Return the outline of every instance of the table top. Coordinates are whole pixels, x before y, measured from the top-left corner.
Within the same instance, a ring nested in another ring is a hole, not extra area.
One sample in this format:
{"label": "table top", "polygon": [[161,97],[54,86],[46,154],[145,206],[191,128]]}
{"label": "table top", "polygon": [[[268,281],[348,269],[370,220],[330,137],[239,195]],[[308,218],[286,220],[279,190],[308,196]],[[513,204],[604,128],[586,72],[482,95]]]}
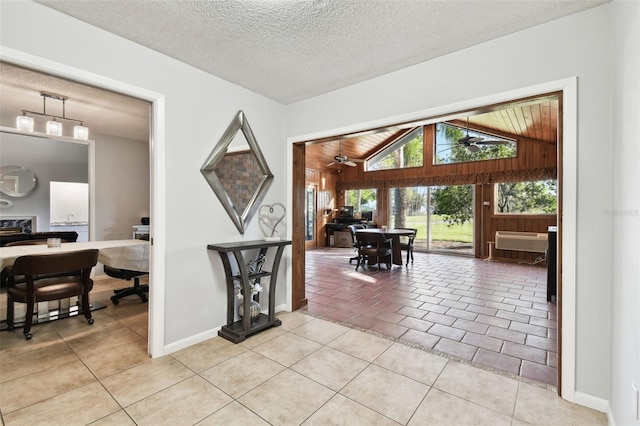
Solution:
{"label": "table top", "polygon": [[240,241],[214,244],[210,244],[206,247],[210,250],[213,250],[221,252],[228,252],[232,251],[254,249],[288,245],[292,243],[290,240],[256,240],[252,241]]}
{"label": "table top", "polygon": [[89,249],[99,249],[99,255],[98,261],[102,263],[115,268],[146,272],[149,270],[149,241],[134,239],[128,240],[90,241],[85,242],[63,243],[57,248],[50,248],[45,244],[23,245],[4,247],[0,247],[0,270],[12,265],[18,257],[26,255],[32,255],[51,254]]}
{"label": "table top", "polygon": [[407,229],[399,229],[395,228],[384,231],[380,228],[368,228],[364,229],[360,229],[355,232],[379,233],[383,233],[387,236],[391,236],[395,235],[400,236],[404,236],[413,235],[414,231]]}

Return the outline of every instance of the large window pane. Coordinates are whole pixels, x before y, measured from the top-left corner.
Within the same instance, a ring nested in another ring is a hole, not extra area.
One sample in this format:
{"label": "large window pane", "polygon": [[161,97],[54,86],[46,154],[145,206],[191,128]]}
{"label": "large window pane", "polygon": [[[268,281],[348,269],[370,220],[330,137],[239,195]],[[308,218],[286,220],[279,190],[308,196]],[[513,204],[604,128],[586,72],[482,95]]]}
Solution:
{"label": "large window pane", "polygon": [[556,180],[543,180],[539,181],[497,183],[495,186],[495,213],[500,214],[555,214],[557,197]]}
{"label": "large window pane", "polygon": [[423,140],[423,127],[420,126],[407,133],[376,154],[365,163],[366,171],[370,171],[416,167],[421,167],[423,164],[423,149],[424,145]]}
{"label": "large window pane", "polygon": [[[465,129],[460,127],[444,123],[436,123],[436,131],[434,157],[434,165],[508,158],[516,157],[517,153],[517,146],[515,141],[497,137],[487,134]],[[467,135],[472,138],[477,138],[466,143],[459,142]]]}
{"label": "large window pane", "polygon": [[377,209],[377,193],[376,189],[357,189],[353,190],[345,190],[345,205],[354,207],[354,216],[371,221],[375,221],[375,213]]}

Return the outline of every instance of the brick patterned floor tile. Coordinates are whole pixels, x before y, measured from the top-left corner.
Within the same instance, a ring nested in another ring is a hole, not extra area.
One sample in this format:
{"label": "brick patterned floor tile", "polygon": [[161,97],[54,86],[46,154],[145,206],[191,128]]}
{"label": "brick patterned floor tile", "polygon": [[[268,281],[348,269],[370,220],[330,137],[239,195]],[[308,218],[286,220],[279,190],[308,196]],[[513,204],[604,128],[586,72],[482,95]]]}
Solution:
{"label": "brick patterned floor tile", "polygon": [[547,335],[548,329],[545,327],[528,324],[520,323],[521,322],[512,321],[509,327],[509,329],[521,332],[528,334],[531,334],[542,337],[546,337]]}
{"label": "brick patterned floor tile", "polygon": [[495,352],[481,348],[479,348],[473,359],[474,362],[491,367],[514,374],[519,374],[520,370],[521,360],[515,357]]}
{"label": "brick patterned floor tile", "polygon": [[484,348],[494,352],[500,352],[504,342],[503,340],[481,334],[478,334],[473,332],[469,332],[465,334],[462,340],[462,343],[466,343],[480,348]]}
{"label": "brick patterned floor tile", "polygon": [[555,368],[530,362],[526,360],[523,360],[520,375],[527,378],[540,382],[555,385],[557,380],[557,369]]}
{"label": "brick patterned floor tile", "polygon": [[498,318],[502,318],[523,323],[528,323],[530,318],[528,315],[512,312],[502,310],[498,310],[498,311],[495,316]]}
{"label": "brick patterned floor tile", "polygon": [[485,324],[480,323],[464,319],[457,319],[452,326],[456,328],[481,334],[485,334],[488,330],[489,326]]}
{"label": "brick patterned floor tile", "polygon": [[466,360],[472,360],[478,348],[474,346],[444,338],[441,338],[435,346],[434,349],[439,351],[459,357]]}
{"label": "brick patterned floor tile", "polygon": [[557,368],[557,316],[555,303],[546,303],[546,271],[545,267],[496,262],[487,262],[471,257],[415,252],[415,262],[407,267],[393,267],[391,271],[365,268],[356,272],[354,264],[349,265],[348,260],[354,254],[351,248],[323,248],[307,250],[306,289],[308,304],[303,310],[322,317],[435,350],[491,367],[554,385]]}
{"label": "brick patterned floor tile", "polygon": [[516,331],[493,326],[491,326],[487,332],[487,336],[495,337],[499,339],[506,340],[517,343],[524,344],[526,338],[526,334],[521,332]]}
{"label": "brick patterned floor tile", "polygon": [[546,361],[547,355],[545,350],[532,347],[511,342],[505,342],[502,349],[502,353],[516,357],[525,360],[525,359],[539,364],[546,365]]}
{"label": "brick patterned floor tile", "polygon": [[494,308],[488,308],[483,306],[479,306],[471,304],[469,304],[465,309],[468,311],[493,317],[497,312],[498,310]]}
{"label": "brick patterned floor tile", "polygon": [[433,348],[440,339],[440,337],[410,329],[399,338],[422,346],[428,348]]}
{"label": "brick patterned floor tile", "polygon": [[459,318],[465,319],[470,321],[474,321],[477,318],[478,314],[471,312],[454,308],[450,308],[446,313],[446,315],[453,316]]}
{"label": "brick patterned floor tile", "polygon": [[457,341],[460,341],[466,332],[465,330],[450,327],[440,324],[434,324],[428,331],[429,334],[431,334]]}
{"label": "brick patterned floor tile", "polygon": [[389,337],[397,338],[401,336],[409,330],[409,328],[395,324],[389,323],[381,321],[371,327],[370,330],[380,333],[386,336],[391,336]]}
{"label": "brick patterned floor tile", "polygon": [[540,310],[522,307],[516,307],[516,308],[515,312],[524,314],[539,318],[546,319],[548,315],[546,311],[542,311]]}
{"label": "brick patterned floor tile", "polygon": [[527,335],[525,343],[528,346],[555,352],[557,351],[557,340],[533,335]]}
{"label": "brick patterned floor tile", "polygon": [[470,304],[461,302],[458,301],[445,299],[441,302],[440,303],[441,306],[445,306],[458,309],[463,310]]}
{"label": "brick patterned floor tile", "polygon": [[433,312],[429,312],[428,314],[423,317],[423,319],[434,322],[435,323],[450,326],[454,323],[457,318]]}
{"label": "brick patterned floor tile", "polygon": [[510,324],[510,320],[501,318],[492,317],[487,315],[479,314],[475,321],[481,323],[495,326],[503,328],[507,330]]}
{"label": "brick patterned floor tile", "polygon": [[449,309],[449,307],[443,305],[439,305],[430,303],[425,303],[419,307],[423,310],[425,311],[434,312],[440,314],[445,314]]}
{"label": "brick patterned floor tile", "polygon": [[425,332],[432,326],[435,324],[432,322],[410,317],[405,317],[404,319],[398,322],[398,325],[407,327],[418,331]]}

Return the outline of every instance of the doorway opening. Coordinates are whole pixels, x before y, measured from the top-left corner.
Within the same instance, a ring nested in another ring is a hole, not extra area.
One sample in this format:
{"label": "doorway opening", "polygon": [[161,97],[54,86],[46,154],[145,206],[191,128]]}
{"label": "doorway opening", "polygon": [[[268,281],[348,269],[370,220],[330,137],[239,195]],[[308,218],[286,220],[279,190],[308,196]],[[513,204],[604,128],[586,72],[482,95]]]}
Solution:
{"label": "doorway opening", "polygon": [[[576,196],[575,198],[575,178],[572,174],[568,182],[563,182],[563,169],[568,168],[574,171],[576,162],[575,149],[576,137],[575,130],[576,82],[574,78],[547,84],[549,91],[542,95],[522,89],[519,93],[525,101],[530,101],[536,97],[552,95],[557,96],[560,101],[560,107],[558,112],[559,122],[557,132],[557,140],[553,145],[553,153],[557,154],[558,196],[558,211],[556,216],[558,224],[558,236],[560,240],[564,227],[565,238],[575,235],[575,225],[564,226],[561,219],[563,210],[575,217]],[[565,339],[560,331],[563,323],[562,298],[566,302],[575,298],[574,266],[570,266],[562,272],[569,277],[569,283],[562,288],[562,273],[558,278],[558,293],[563,295],[558,304],[558,385],[558,392],[563,396],[563,385],[568,383],[567,398],[571,400],[574,382],[573,367],[575,363],[575,341],[571,330]],[[344,139],[349,135],[341,134],[328,138],[325,131],[320,139],[315,139],[312,135],[292,139],[293,158],[304,164],[305,154],[305,141],[314,141],[314,143],[332,138]],[[469,111],[481,111],[484,105],[489,105],[486,110],[497,111],[502,103],[514,102],[501,95],[496,95],[481,101],[469,102]],[[300,285],[297,279],[305,279],[293,274],[293,300],[305,300],[304,289],[304,284]],[[432,123],[455,116],[464,115],[467,111],[446,113],[439,109],[438,115],[423,122]],[[304,261],[294,249],[293,256],[293,271],[298,270],[299,264],[304,271]],[[569,324],[573,324],[575,320],[574,302],[570,301],[567,319]],[[568,254],[573,259],[575,247],[562,251],[562,241],[557,242],[559,252]],[[478,214],[482,215],[483,200],[479,199],[472,203]],[[563,156],[562,144],[569,138],[570,156]],[[297,188],[295,171],[292,176],[293,200],[295,204]],[[473,232],[473,238],[480,238],[482,222],[479,218],[478,229]],[[364,133],[364,126],[354,130],[353,134]],[[296,212],[293,208],[292,224],[295,228]],[[562,341],[569,344],[563,352]],[[562,359],[562,354],[568,351],[569,356]],[[569,111],[567,115],[567,99],[570,100]],[[388,200],[379,200],[386,204]],[[557,262],[563,263],[560,257]],[[539,86],[534,90],[540,90]]]}

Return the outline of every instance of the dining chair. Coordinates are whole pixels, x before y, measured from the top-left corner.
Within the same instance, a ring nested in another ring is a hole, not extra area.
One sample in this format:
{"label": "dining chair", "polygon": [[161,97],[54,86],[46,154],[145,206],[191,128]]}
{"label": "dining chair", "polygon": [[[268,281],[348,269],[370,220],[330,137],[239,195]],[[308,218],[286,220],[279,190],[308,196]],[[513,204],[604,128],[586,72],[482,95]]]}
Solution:
{"label": "dining chair", "polygon": [[[353,224],[348,226],[349,229],[351,234],[352,240],[352,244],[356,252],[358,251],[358,245],[356,237],[356,234],[357,230],[361,229],[365,229],[366,227],[365,225],[357,224]],[[359,257],[357,254],[356,256],[352,257],[349,259],[349,263],[352,263],[353,259],[354,260],[358,261]]]}
{"label": "dining chair", "polygon": [[400,229],[413,231],[413,234],[407,236],[407,241],[400,241],[401,250],[405,250],[407,252],[407,256],[406,265],[408,265],[410,258],[412,264],[414,260],[413,255],[414,241],[417,234],[417,228],[394,228],[396,229]]}
{"label": "dining chair", "polygon": [[358,262],[356,266],[356,272],[361,265],[377,263],[379,270],[383,261],[388,269],[391,269],[392,247],[392,240],[385,237],[383,233],[379,232],[356,232],[356,238],[358,246]]}
{"label": "dining chair", "polygon": [[[26,312],[23,333],[27,341],[32,338],[31,330],[36,303],[58,300],[78,296],[81,300],[82,311],[89,325],[93,324],[89,301],[89,293],[93,287],[93,281],[90,277],[91,270],[97,264],[98,254],[98,249],[83,250],[53,254],[31,255],[19,256],[8,270],[7,309],[7,327],[12,330],[14,326],[14,303],[17,302],[26,304]],[[17,282],[16,278],[24,276],[24,282]]]}

